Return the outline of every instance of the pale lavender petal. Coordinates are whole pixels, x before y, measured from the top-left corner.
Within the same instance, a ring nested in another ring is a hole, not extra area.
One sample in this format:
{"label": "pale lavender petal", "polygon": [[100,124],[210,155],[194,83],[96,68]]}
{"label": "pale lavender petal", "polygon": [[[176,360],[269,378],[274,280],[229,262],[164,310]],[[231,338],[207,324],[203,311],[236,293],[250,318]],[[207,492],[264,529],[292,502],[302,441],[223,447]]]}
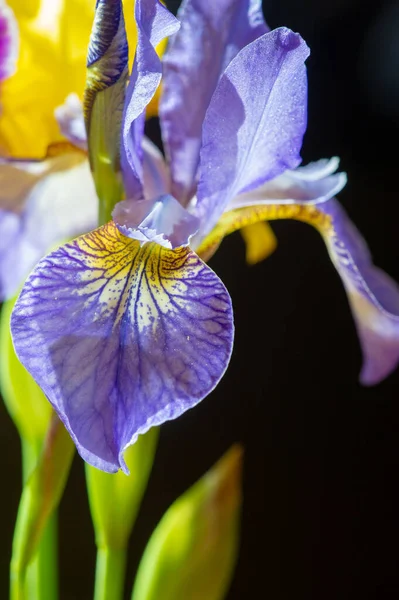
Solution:
{"label": "pale lavender petal", "polygon": [[332,228],[326,232],[325,237],[330,256],[344,283],[362,347],[364,361],[360,377],[361,382],[366,385],[377,384],[396,368],[399,362],[399,285],[373,264],[367,245],[342,208],[335,199],[317,207],[331,218]]}
{"label": "pale lavender petal", "polygon": [[199,228],[199,220],[191,214],[171,195],[165,195],[153,200],[144,200],[138,201],[126,200],[117,204],[112,214],[113,219],[121,233],[130,238],[142,243],[149,242],[155,242],[166,248],[173,249],[188,245],[191,239],[197,232]]}
{"label": "pale lavender petal", "polygon": [[193,193],[199,161],[203,120],[220,76],[239,50],[268,31],[262,12],[261,0],[184,0],[178,12],[178,17],[181,21],[181,28],[170,42],[163,61],[164,70],[163,91],[160,103],[160,117],[165,148],[170,161],[173,182],[172,194],[185,205]]}
{"label": "pale lavender petal", "polygon": [[142,147],[143,155],[143,167],[144,195],[145,199],[151,200],[160,196],[170,193],[170,175],[163,156],[159,149],[144,135]]}
{"label": "pale lavender petal", "polygon": [[324,178],[336,172],[339,166],[340,161],[339,157],[335,156],[329,159],[320,159],[317,161],[309,163],[303,166],[302,165],[295,169],[295,174],[297,178],[303,179],[307,181],[316,181]]}
{"label": "pale lavender petal", "polygon": [[87,137],[82,104],[79,98],[76,94],[70,94],[66,99],[64,104],[56,108],[55,115],[62,134],[74,145],[84,150],[87,150]]}
{"label": "pale lavender petal", "polygon": [[187,247],[174,252],[153,244],[141,245],[121,235],[113,223],[109,224],[60,248],[42,260],[27,280],[13,312],[11,327],[17,355],[39,384],[71,434],[82,457],[97,468],[111,472],[126,468],[123,458],[123,451],[151,427],[177,417],[194,406],[214,388],[226,369],[232,351],[233,327],[231,302],[227,291],[217,276]]}
{"label": "pale lavender petal", "polygon": [[[288,170],[282,174],[252,191],[241,194],[232,199],[226,207],[226,211],[249,206],[268,204],[291,204],[300,203],[319,204],[327,201],[340,192],[347,183],[347,174],[342,172],[334,174],[324,175],[331,166],[331,161],[324,163],[320,161],[292,171]],[[317,164],[321,169],[316,169]]]}
{"label": "pale lavender petal", "polygon": [[18,211],[0,210],[0,298],[5,299],[14,295],[34,266],[51,247],[81,233],[91,230],[96,226],[98,209],[98,203],[87,160],[82,159],[81,153],[75,155],[64,155],[53,159],[51,173],[41,178],[31,187]]}
{"label": "pale lavender petal", "polygon": [[0,82],[14,74],[18,57],[19,43],[19,39],[17,23],[13,12],[9,6],[7,6],[3,0],[1,0],[0,3]]}
{"label": "pale lavender petal", "polygon": [[301,160],[299,154],[306,125],[307,82],[304,62],[310,51],[300,36],[285,28],[279,28],[261,37],[244,48],[229,65],[222,77],[213,96],[204,121],[200,168],[200,179],[197,197],[196,213],[202,220],[202,226],[205,233],[211,230],[231,199],[240,193],[251,190],[276,177],[288,169],[296,168]]}
{"label": "pale lavender petal", "polygon": [[142,140],[144,131],[145,109],[153,97],[161,80],[162,66],[155,48],[163,39],[175,33],[179,27],[179,23],[171,13],[157,0],[136,0],[135,7],[135,15],[138,32],[138,38],[135,58],[132,72],[126,94],[123,122],[121,150],[121,163],[127,197],[138,201],[144,197],[143,186],[143,165]]}

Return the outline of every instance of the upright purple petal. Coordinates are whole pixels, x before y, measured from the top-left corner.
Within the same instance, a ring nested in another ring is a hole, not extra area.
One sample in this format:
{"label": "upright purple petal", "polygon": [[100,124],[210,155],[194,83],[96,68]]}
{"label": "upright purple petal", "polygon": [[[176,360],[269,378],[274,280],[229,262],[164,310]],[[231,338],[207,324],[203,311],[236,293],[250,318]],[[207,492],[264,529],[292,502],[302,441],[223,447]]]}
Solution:
{"label": "upright purple petal", "polygon": [[165,147],[170,160],[173,183],[172,192],[184,205],[193,193],[199,161],[203,120],[218,81],[226,67],[241,49],[268,31],[262,12],[261,0],[184,0],[177,15],[181,21],[181,28],[177,35],[171,40],[163,61],[164,69],[163,92],[160,103],[160,116]]}
{"label": "upright purple petal", "polygon": [[0,82],[9,77],[15,72],[18,53],[19,41],[17,23],[13,12],[9,6],[2,0],[1,0],[0,5]]}
{"label": "upright purple petal", "polygon": [[156,46],[165,38],[176,33],[179,27],[179,23],[171,13],[157,0],[136,0],[135,7],[135,15],[138,32],[138,39],[133,69],[126,94],[123,122],[121,153],[121,163],[127,198],[139,200],[143,198],[143,166],[142,141],[144,129],[145,109],[152,99],[161,81],[162,67],[160,60],[155,50]]}
{"label": "upright purple petal", "polygon": [[187,247],[174,252],[151,243],[143,246],[121,235],[113,222],[60,248],[43,259],[27,280],[13,312],[11,328],[16,351],[21,361],[40,385],[66,426],[84,460],[101,469],[111,472],[126,468],[123,458],[123,451],[151,427],[177,417],[195,405],[213,389],[226,369],[232,349],[233,327],[231,301],[225,288],[216,275]]}
{"label": "upright purple petal", "polygon": [[210,232],[229,201],[238,194],[255,188],[279,175],[288,169],[294,169],[301,161],[299,154],[306,125],[307,82],[304,62],[310,51],[300,36],[285,28],[279,28],[261,37],[242,49],[223,74],[213,96],[205,118],[203,129],[203,145],[201,150],[200,175],[196,213],[203,221],[203,230]]}

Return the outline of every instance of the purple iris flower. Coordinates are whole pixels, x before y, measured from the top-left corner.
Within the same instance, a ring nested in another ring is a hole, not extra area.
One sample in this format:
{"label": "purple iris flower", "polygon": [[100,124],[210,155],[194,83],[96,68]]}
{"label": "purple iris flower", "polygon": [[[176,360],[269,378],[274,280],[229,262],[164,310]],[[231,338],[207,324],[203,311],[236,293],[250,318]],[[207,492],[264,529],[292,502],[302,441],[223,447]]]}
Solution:
{"label": "purple iris flower", "polygon": [[[346,174],[336,173],[338,159],[318,161],[302,168],[299,154],[306,125],[307,84],[305,62],[309,51],[301,36],[283,27],[269,32],[258,0],[185,0],[176,20],[158,0],[137,0],[135,13],[138,30],[138,43],[121,121],[120,159],[126,199],[116,205],[111,222],[65,245],[43,258],[27,279],[12,316],[12,334],[18,356],[42,388],[69,431],[84,460],[110,473],[125,467],[123,451],[151,427],[177,417],[208,395],[223,375],[231,356],[234,328],[230,295],[214,272],[200,259],[211,256],[225,235],[248,224],[267,219],[294,218],[313,224],[323,234],[331,257],[346,287],[364,352],[363,382],[374,384],[396,367],[399,356],[399,296],[397,285],[372,266],[366,246],[333,197],[346,183]],[[127,65],[120,1],[98,1],[96,22],[89,52],[89,67],[97,68],[86,108],[90,147],[90,112],[97,94],[116,85]],[[163,77],[160,116],[166,160],[144,138],[145,109]],[[172,36],[162,65],[154,48],[165,36]],[[106,28],[100,17],[103,10],[109,11]]]}

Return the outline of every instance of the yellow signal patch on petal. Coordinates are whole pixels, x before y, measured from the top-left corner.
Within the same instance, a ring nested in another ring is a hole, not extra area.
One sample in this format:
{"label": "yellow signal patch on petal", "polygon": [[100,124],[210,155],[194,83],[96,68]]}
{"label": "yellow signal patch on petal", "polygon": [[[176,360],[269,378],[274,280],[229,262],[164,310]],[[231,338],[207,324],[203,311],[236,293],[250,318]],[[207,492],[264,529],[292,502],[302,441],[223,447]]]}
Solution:
{"label": "yellow signal patch on petal", "polygon": [[111,472],[125,467],[123,452],[151,427],[178,416],[194,406],[212,390],[224,373],[231,355],[234,328],[230,298],[220,279],[188,248],[166,249],[153,242],[143,245],[122,235],[112,221],[96,230],[60,247],[41,260],[26,281],[14,310],[11,328],[18,356],[43,390],[71,434],[83,458],[92,465]]}
{"label": "yellow signal patch on petal", "polygon": [[241,233],[246,245],[246,260],[249,265],[254,265],[266,259],[273,253],[277,246],[277,239],[269,223],[262,221],[242,227]]}

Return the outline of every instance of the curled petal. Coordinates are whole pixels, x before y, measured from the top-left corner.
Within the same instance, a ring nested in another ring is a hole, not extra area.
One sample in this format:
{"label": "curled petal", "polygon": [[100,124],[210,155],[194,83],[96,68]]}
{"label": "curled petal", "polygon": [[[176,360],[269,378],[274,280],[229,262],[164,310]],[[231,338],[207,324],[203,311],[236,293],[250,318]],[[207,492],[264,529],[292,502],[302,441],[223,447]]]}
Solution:
{"label": "curled petal", "polygon": [[87,60],[87,75],[84,102],[84,115],[87,134],[90,164],[100,200],[100,220],[108,218],[108,203],[122,197],[119,173],[120,169],[120,135],[126,85],[128,74],[128,46],[123,13],[122,0],[97,0],[96,5],[94,22],[90,38]]}
{"label": "curled petal", "polygon": [[113,218],[120,232],[130,238],[142,242],[155,242],[166,248],[173,249],[188,245],[192,236],[197,233],[199,226],[199,220],[182,207],[180,203],[171,195],[165,195],[152,200],[133,201],[128,200],[118,203],[113,212]]}
{"label": "curled petal", "polygon": [[13,11],[8,7],[4,1],[1,1],[0,6],[0,82],[9,77],[15,72],[18,53],[19,38],[16,20]]}
{"label": "curled petal", "polygon": [[226,369],[232,349],[233,329],[231,300],[219,278],[189,249],[167,250],[156,244],[140,244],[121,235],[112,222],[60,248],[42,260],[27,280],[13,312],[11,328],[17,355],[39,384],[65,424],[84,460],[100,469],[111,472],[126,468],[123,458],[124,450],[151,427],[177,417],[195,405],[213,389]]}
{"label": "curled petal", "polygon": [[321,161],[293,170],[287,170],[282,174],[252,191],[241,194],[232,199],[226,210],[232,210],[243,207],[265,204],[286,204],[303,203],[317,204],[329,200],[342,190],[347,182],[347,173],[331,173],[330,169],[337,163],[332,159],[328,162]]}
{"label": "curled petal", "polygon": [[178,12],[178,17],[181,21],[181,28],[171,41],[163,61],[164,72],[163,89],[160,106],[160,116],[164,143],[170,159],[173,183],[172,192],[184,205],[192,195],[199,162],[203,120],[220,76],[239,50],[268,31],[264,20],[260,0],[184,0]]}
{"label": "curled petal", "polygon": [[[17,210],[0,210],[0,297],[4,299],[14,295],[33,267],[52,246],[95,227],[97,219],[98,203],[89,169],[88,163],[81,154],[63,155],[45,162],[48,171],[45,177],[38,178],[31,186],[25,185],[26,197],[14,186],[16,192],[20,193]],[[29,174],[13,166],[15,180],[22,179]]]}
{"label": "curled petal", "polygon": [[288,169],[296,168],[300,162],[299,154],[306,125],[307,80],[304,62],[310,51],[300,36],[285,28],[280,28],[264,35],[241,50],[227,68],[220,80],[207,111],[203,127],[203,145],[201,150],[200,175],[196,213],[202,219],[205,232],[209,232],[216,223],[229,201],[238,194],[251,190],[276,177]]}
{"label": "curled petal", "polygon": [[399,363],[399,286],[387,275],[373,264],[367,245],[338,202],[333,199],[317,206],[293,204],[289,205],[268,205],[247,207],[225,213],[209,236],[199,244],[196,250],[201,257],[210,257],[220,244],[224,236],[236,230],[262,220],[292,219],[308,223],[317,229],[323,237],[332,261],[338,272],[345,287],[357,330],[363,353],[363,365],[359,380],[366,385],[376,384],[389,375]]}
{"label": "curled petal", "polygon": [[179,23],[171,13],[157,0],[136,0],[135,9],[135,14],[138,31],[138,39],[136,53],[132,72],[126,94],[123,122],[121,153],[121,163],[126,194],[131,199],[139,200],[144,197],[143,186],[143,167],[142,140],[144,131],[145,109],[154,96],[161,80],[162,65],[155,48],[162,40],[176,32],[179,27]]}

